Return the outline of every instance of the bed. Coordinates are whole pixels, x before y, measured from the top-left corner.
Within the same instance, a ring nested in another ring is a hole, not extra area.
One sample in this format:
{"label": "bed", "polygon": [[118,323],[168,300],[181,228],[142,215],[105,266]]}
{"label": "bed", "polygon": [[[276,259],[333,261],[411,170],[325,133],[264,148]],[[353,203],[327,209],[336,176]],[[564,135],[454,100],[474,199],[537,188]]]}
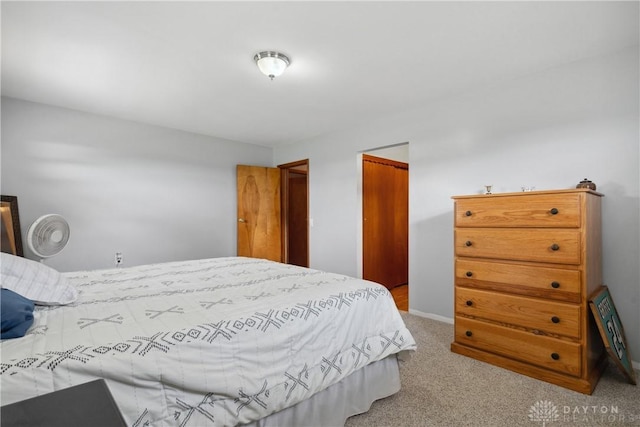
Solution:
{"label": "bed", "polygon": [[367,411],[372,401],[394,394],[400,387],[397,361],[415,349],[415,342],[403,321],[386,287],[346,276],[253,258],[229,257],[62,274],[56,285],[65,287],[58,299],[75,299],[67,294],[77,292],[75,301],[61,305],[36,305],[33,322],[23,338],[2,340],[0,369],[1,403],[5,405],[100,378],[104,378],[128,426],[343,425],[347,417]]}

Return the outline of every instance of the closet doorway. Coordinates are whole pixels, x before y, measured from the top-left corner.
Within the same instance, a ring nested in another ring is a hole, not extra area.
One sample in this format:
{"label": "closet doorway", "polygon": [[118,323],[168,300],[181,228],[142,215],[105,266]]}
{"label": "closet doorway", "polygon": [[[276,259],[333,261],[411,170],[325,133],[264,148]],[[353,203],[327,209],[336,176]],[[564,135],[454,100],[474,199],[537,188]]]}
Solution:
{"label": "closet doorway", "polygon": [[285,226],[282,229],[282,257],[285,263],[306,267],[309,266],[308,195],[308,176],[309,168],[308,159],[280,165],[281,174],[282,221]]}
{"label": "closet doorway", "polygon": [[381,283],[389,289],[408,284],[408,163],[370,155],[362,154],[362,204],[363,220],[362,225],[363,243],[362,258],[364,279]]}

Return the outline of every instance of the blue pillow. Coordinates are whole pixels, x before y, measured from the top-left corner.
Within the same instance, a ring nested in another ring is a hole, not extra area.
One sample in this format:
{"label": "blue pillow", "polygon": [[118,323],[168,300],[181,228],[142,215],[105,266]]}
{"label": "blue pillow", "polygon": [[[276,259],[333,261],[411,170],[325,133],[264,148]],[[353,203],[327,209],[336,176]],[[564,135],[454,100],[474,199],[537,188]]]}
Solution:
{"label": "blue pillow", "polygon": [[34,306],[34,302],[8,289],[2,288],[0,296],[1,339],[18,338],[24,336],[28,329],[33,324],[34,318],[33,314]]}

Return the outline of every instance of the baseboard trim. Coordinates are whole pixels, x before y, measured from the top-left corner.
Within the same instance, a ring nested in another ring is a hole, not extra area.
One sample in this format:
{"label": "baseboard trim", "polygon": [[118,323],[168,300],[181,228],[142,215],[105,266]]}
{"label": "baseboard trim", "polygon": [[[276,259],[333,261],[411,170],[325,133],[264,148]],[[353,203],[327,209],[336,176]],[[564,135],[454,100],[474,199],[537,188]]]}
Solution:
{"label": "baseboard trim", "polygon": [[431,313],[427,313],[412,309],[409,309],[409,313],[417,316],[427,318],[438,321],[450,324],[454,324],[454,322],[453,318],[451,318]]}

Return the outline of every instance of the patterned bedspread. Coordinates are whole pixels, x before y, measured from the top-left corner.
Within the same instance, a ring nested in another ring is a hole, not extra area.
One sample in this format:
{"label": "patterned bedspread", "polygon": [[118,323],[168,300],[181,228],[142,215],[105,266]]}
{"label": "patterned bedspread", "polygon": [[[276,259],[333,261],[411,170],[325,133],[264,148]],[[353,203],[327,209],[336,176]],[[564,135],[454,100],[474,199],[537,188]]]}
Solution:
{"label": "patterned bedspread", "polygon": [[66,273],[67,278],[80,292],[79,300],[69,306],[39,308],[33,325],[25,337],[2,342],[0,371],[1,401],[2,405],[104,377],[128,425],[228,426],[254,421],[306,399],[364,366],[398,352],[415,349],[415,342],[403,322],[388,291],[380,285],[336,274],[251,258],[215,258],[203,260],[149,265],[122,269]]}

